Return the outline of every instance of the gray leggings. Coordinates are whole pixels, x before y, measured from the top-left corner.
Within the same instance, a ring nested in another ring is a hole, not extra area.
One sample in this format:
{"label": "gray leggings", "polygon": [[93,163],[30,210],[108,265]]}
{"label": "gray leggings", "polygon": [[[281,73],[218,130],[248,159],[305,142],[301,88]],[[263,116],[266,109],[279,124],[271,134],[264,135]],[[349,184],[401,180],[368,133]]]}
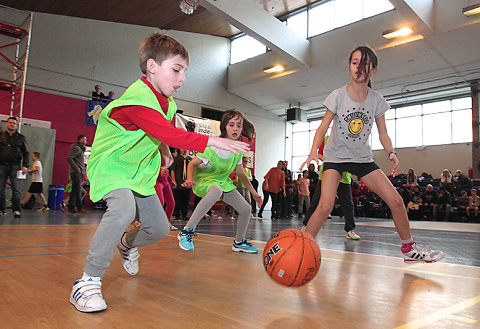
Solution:
{"label": "gray leggings", "polygon": [[224,193],[221,187],[217,185],[212,185],[208,192],[197,205],[185,227],[195,228],[200,221],[207,212],[223,194],[223,201],[229,204],[239,213],[235,238],[237,242],[242,241],[245,237],[250,218],[251,207],[242,195],[235,189],[229,192]]}
{"label": "gray leggings", "polygon": [[167,236],[170,230],[167,218],[163,208],[156,194],[148,196],[141,196],[129,189],[121,188],[110,192],[103,198],[107,205],[107,210],[103,216],[93,238],[84,269],[85,273],[91,276],[103,277],[106,269],[110,264],[117,244],[125,231],[135,218],[138,211],[138,218],[142,225],[129,231],[126,237],[128,247],[137,247],[152,244],[162,239]]}

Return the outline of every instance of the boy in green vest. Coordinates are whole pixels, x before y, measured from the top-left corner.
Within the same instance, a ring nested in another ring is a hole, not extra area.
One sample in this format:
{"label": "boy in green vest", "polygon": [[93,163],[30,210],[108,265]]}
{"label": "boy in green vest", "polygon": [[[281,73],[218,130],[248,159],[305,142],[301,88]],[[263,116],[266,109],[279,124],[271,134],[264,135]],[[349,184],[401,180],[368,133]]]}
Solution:
{"label": "boy in green vest", "polygon": [[[80,312],[96,312],[108,308],[101,291],[102,278],[113,257],[116,244],[121,255],[124,268],[131,276],[138,273],[138,247],[154,243],[164,238],[170,232],[168,220],[154,189],[163,156],[168,166],[172,160],[167,145],[174,147],[203,152],[207,146],[213,146],[236,153],[248,151],[248,144],[224,138],[214,138],[185,131],[173,127],[170,123],[174,116],[177,108],[172,96],[181,86],[185,80],[185,72],[189,63],[188,51],[177,41],[165,35],[155,33],[143,40],[139,47],[139,59],[140,67],[145,76],[133,83],[119,99],[113,101],[101,112],[87,168],[87,172],[90,183],[90,197],[94,203],[102,199],[107,203],[107,209],[94,235],[88,255],[82,278],[75,282],[69,300]],[[124,232],[137,215],[142,225]]]}

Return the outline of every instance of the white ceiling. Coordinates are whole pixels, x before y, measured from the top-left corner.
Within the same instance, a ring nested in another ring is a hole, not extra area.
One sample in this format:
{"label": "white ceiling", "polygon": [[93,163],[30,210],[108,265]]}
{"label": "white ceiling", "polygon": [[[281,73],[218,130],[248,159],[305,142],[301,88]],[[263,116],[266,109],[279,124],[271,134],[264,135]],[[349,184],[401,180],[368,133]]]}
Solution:
{"label": "white ceiling", "polygon": [[[349,82],[347,61],[351,50],[360,44],[367,44],[376,50],[379,58],[379,70],[374,80],[374,88],[389,99],[403,97],[402,101],[408,101],[408,96],[429,90],[435,90],[446,85],[467,91],[468,83],[473,80],[480,80],[480,16],[467,17],[462,14],[462,8],[477,2],[462,0],[391,0],[395,10],[313,37],[309,41],[310,60],[308,67],[300,65],[280,50],[273,48],[270,52],[230,66],[228,74],[228,90],[233,93],[277,115],[283,115],[290,104],[308,111],[310,117],[315,115],[314,110],[320,108],[323,101],[330,91]],[[382,32],[405,24],[412,26],[416,32],[421,31],[424,39],[403,43],[407,40],[393,42],[381,37]],[[268,75],[262,72],[263,68],[279,62],[287,65],[287,71],[277,75]],[[258,39],[275,42],[275,36],[263,36],[250,31],[253,26],[247,26],[246,32]],[[423,8],[415,7],[422,2]],[[425,4],[429,10],[425,12]]]}

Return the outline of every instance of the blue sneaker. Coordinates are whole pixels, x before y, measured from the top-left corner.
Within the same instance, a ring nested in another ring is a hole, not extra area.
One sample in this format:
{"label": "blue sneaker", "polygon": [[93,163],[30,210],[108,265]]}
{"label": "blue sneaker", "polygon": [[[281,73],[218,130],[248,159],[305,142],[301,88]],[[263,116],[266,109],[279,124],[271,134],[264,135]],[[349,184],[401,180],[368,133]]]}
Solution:
{"label": "blue sneaker", "polygon": [[178,235],[179,245],[182,250],[194,251],[193,236],[198,234],[195,233],[195,228],[189,228],[185,227]]}
{"label": "blue sneaker", "polygon": [[239,252],[252,253],[256,253],[258,252],[258,248],[255,247],[245,239],[242,242],[238,243],[234,240],[232,248],[233,251]]}

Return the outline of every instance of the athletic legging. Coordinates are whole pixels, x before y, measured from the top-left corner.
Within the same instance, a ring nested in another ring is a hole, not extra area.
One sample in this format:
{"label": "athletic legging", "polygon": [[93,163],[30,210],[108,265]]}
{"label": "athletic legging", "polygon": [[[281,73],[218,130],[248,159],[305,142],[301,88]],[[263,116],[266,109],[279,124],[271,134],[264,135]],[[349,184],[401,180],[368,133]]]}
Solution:
{"label": "athletic legging", "polygon": [[251,209],[250,205],[240,193],[235,189],[229,192],[223,192],[222,188],[218,185],[212,185],[206,195],[201,200],[195,208],[190,218],[185,227],[195,228],[200,221],[210,208],[214,205],[216,201],[222,198],[224,202],[232,206],[232,207],[239,213],[235,238],[237,242],[242,241],[245,237],[250,218],[250,213]]}

